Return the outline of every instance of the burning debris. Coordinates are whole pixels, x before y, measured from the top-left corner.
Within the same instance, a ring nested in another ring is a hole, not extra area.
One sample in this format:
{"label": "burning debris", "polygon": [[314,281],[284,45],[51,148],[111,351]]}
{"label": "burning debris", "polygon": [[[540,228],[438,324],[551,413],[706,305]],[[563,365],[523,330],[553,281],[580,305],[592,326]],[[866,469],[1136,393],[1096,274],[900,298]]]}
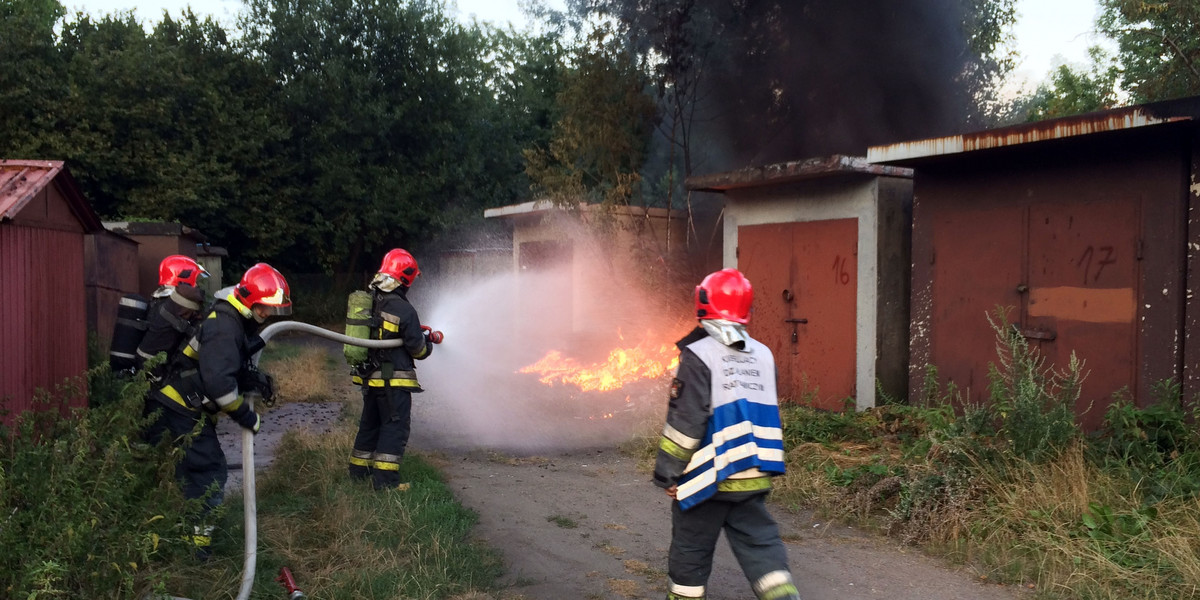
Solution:
{"label": "burning debris", "polygon": [[585,392],[598,391],[604,392],[618,390],[632,382],[656,379],[674,371],[678,363],[677,352],[673,344],[648,341],[653,336],[647,335],[645,340],[630,348],[613,348],[604,361],[584,365],[578,360],[564,355],[560,350],[551,350],[543,358],[518,370],[518,373],[538,375],[541,383],[550,386],[557,384],[572,385]]}

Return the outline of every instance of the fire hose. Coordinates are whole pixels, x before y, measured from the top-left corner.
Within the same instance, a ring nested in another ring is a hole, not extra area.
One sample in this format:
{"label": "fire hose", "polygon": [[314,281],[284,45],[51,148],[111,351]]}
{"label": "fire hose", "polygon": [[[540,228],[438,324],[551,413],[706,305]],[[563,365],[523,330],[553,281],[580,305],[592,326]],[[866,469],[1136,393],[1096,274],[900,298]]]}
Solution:
{"label": "fire hose", "polygon": [[[245,533],[245,556],[243,574],[238,600],[248,600],[253,586],[257,559],[257,516],[255,486],[254,433],[243,429],[242,438],[244,525]],[[403,339],[379,340],[370,340],[348,336],[305,323],[294,321],[280,321],[267,326],[258,334],[265,345],[275,334],[287,331],[299,331],[343,343],[374,349],[394,348],[403,345]],[[304,597],[296,588],[288,570],[284,584],[291,598]],[[431,343],[440,343],[443,338],[442,333],[422,326],[428,332]],[[254,394],[246,394],[244,400],[254,409]],[[252,362],[256,367],[262,351],[252,357]]]}

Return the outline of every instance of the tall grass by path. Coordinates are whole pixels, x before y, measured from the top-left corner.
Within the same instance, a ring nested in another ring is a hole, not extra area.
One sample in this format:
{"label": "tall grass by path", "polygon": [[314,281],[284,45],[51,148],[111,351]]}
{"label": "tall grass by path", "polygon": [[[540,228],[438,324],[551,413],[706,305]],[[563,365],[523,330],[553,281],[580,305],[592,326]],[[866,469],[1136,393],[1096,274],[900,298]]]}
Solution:
{"label": "tall grass by path", "polygon": [[[240,494],[229,495],[217,513],[213,558],[197,563],[184,536],[200,504],[183,500],[174,478],[174,465],[182,453],[166,444],[152,447],[142,443],[144,396],[150,385],[143,377],[119,378],[108,371],[105,354],[96,350],[87,378],[90,410],[66,410],[63,398],[78,396],[82,380],[39,398],[40,412],[26,413],[13,428],[0,428],[0,598],[43,600],[62,598],[120,599],[172,595],[201,599],[232,599],[238,594],[243,563],[243,518]],[[458,505],[434,468],[417,456],[406,457],[400,475],[413,483],[410,490],[379,493],[347,477],[345,460],[352,441],[352,420],[325,435],[287,433],[271,468],[260,476],[258,492],[259,561],[252,599],[282,598],[283,590],[274,579],[281,566],[289,566],[309,597],[331,599],[484,598],[503,568],[498,554],[469,538],[476,515]],[[337,366],[326,350],[273,344],[262,363],[276,378],[281,402],[333,399]]]}
{"label": "tall grass by path", "polygon": [[[401,477],[412,484],[408,491],[376,492],[367,483],[349,480],[344,461],[354,435],[348,427],[329,434],[286,433],[270,470],[259,479],[258,504],[260,551],[254,598],[276,598],[282,589],[273,580],[281,567],[288,566],[309,597],[333,599],[430,599],[475,594],[491,588],[503,570],[499,553],[474,541],[469,535],[478,515],[458,504],[436,470],[420,457],[407,455],[401,466]],[[202,569],[210,576],[171,578],[170,590],[195,598],[224,598],[237,587],[224,574],[240,574],[242,512],[239,498],[227,499],[228,510],[214,543],[220,564]]]}

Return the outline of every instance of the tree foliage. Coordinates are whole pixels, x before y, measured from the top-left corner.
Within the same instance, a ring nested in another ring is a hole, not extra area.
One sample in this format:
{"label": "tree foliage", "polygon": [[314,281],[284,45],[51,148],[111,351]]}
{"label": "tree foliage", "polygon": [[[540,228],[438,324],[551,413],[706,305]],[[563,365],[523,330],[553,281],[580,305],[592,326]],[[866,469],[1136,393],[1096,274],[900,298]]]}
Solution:
{"label": "tree foliage", "polygon": [[1056,118],[1114,108],[1120,103],[1117,85],[1120,77],[1120,70],[1108,55],[1099,47],[1089,49],[1092,64],[1086,70],[1064,64],[1057,67],[1052,73],[1048,82],[1043,84],[1030,96],[1017,100],[1012,112],[1022,120],[1033,121]]}
{"label": "tree foliage", "polygon": [[1121,87],[1128,92],[1133,103],[1141,103],[1200,94],[1200,1],[1194,0],[1102,0],[1102,11],[1097,23],[1099,31],[1118,42],[1118,60],[1122,67]]}
{"label": "tree foliage", "polygon": [[608,28],[599,27],[589,37],[589,43],[577,49],[571,68],[564,74],[562,88],[556,99],[560,114],[547,145],[526,150],[527,170],[537,192],[567,207],[583,201],[611,206],[630,204],[638,193],[642,167],[656,114],[653,99],[646,94],[646,76],[636,59]]}
{"label": "tree foliage", "polygon": [[446,226],[478,215],[483,208],[513,202],[529,192],[521,149],[548,140],[563,51],[556,39],[477,25],[464,26],[449,17],[439,0],[385,0],[363,4],[346,0],[250,0],[235,30],[187,12],[173,19],[168,13],[150,30],[129,11],[102,16],[68,15],[56,0],[13,0],[0,8],[0,156],[11,158],[65,159],[99,213],[109,219],[162,219],[196,227],[230,250],[234,270],[263,259],[294,270],[354,270],[374,260],[379,250],[390,245],[417,247]]}

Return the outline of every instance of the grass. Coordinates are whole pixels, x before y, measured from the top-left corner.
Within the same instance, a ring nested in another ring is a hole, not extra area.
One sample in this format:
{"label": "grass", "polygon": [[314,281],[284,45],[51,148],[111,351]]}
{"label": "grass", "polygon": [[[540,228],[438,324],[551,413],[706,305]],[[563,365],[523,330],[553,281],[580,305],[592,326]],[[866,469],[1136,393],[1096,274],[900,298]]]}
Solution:
{"label": "grass", "polygon": [[[184,540],[185,524],[198,507],[183,500],[171,472],[181,453],[167,446],[148,447],[140,443],[143,399],[149,384],[143,379],[125,380],[112,376],[102,363],[87,373],[92,409],[69,414],[58,403],[82,390],[82,381],[41,398],[46,410],[28,414],[13,428],[0,431],[0,597],[39,600],[57,598],[141,598],[150,593],[209,599],[234,598],[239,592],[243,561],[243,514],[240,494],[229,495],[216,515],[213,558],[198,564]],[[436,470],[420,456],[406,456],[400,474],[412,486],[406,491],[376,492],[367,484],[349,480],[345,462],[353,437],[354,409],[343,411],[348,421],[328,434],[287,433],[277,450],[272,468],[259,476],[257,500],[259,535],[257,570],[251,599],[280,598],[285,591],[274,579],[286,565],[309,597],[334,599],[449,598],[460,600],[485,598],[503,569],[499,554],[470,538],[477,516],[457,503]],[[273,343],[262,362],[280,384],[279,401],[310,401],[334,398],[335,362],[325,351]]]}
{"label": "grass", "polygon": [[283,343],[272,343],[267,346],[260,360],[260,368],[273,376],[276,388],[276,403],[281,404],[292,402],[324,402],[334,400],[332,377],[345,377],[338,369],[344,364],[339,362],[328,352],[320,347]]}
{"label": "grass", "polygon": [[[470,532],[478,516],[457,503],[435,469],[420,457],[406,456],[401,466],[401,477],[412,484],[408,491],[375,492],[367,483],[349,480],[345,467],[346,450],[352,441],[352,431],[347,429],[331,434],[288,433],[280,444],[275,464],[259,481],[258,504],[260,547],[254,597],[277,598],[283,591],[273,579],[287,565],[309,597],[357,599],[470,597],[490,588],[503,569],[498,553],[471,540]],[[242,510],[239,498],[230,498],[216,542],[217,564],[187,570],[169,582],[171,591],[195,598],[223,598],[238,587],[224,574],[240,574]]]}
{"label": "grass", "polygon": [[578,522],[575,520],[569,517],[561,515],[552,515],[547,517],[547,521],[561,528],[570,529],[578,528]]}

